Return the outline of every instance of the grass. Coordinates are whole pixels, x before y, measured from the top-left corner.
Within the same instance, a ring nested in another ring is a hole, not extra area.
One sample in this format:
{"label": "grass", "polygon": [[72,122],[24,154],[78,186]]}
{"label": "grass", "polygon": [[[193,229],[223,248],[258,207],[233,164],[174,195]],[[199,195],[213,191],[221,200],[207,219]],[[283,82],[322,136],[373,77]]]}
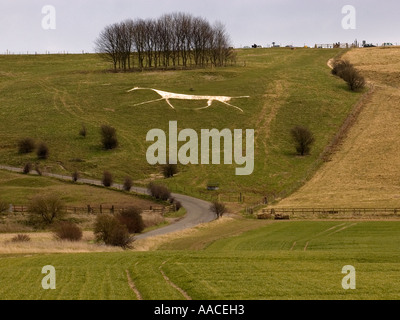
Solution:
{"label": "grass", "polygon": [[[129,271],[132,280],[144,299],[159,300],[183,299],[182,295],[162,278],[161,269],[172,282],[184,290],[192,299],[221,299],[225,300],[246,299],[262,300],[271,299],[400,299],[398,288],[400,284],[398,277],[400,252],[398,244],[400,227],[400,222],[344,221],[290,221],[269,223],[257,228],[253,226],[244,232],[228,218],[226,226],[223,222],[215,224],[209,230],[185,235],[189,242],[203,232],[203,240],[207,239],[211,231],[218,232],[225,229],[238,230],[237,235],[213,241],[201,250],[183,249],[180,242],[171,243],[166,250],[147,252],[123,252],[35,255],[26,257],[15,255],[3,255],[0,260],[0,298],[9,299],[137,299],[129,286],[125,270]],[[41,268],[49,264],[56,268],[57,289],[45,291],[40,286],[42,277]],[[340,286],[344,276],[341,272],[344,265],[353,265],[356,269],[356,290],[345,290]],[[255,221],[243,220],[242,226]]]}
{"label": "grass", "polygon": [[79,184],[74,184],[69,182],[65,182],[55,179],[30,175],[29,176],[0,170],[0,200],[17,205],[27,205],[30,199],[39,193],[43,193],[50,194],[54,193],[60,195],[65,204],[69,206],[85,207],[89,205],[98,207],[100,204],[107,205],[116,205],[121,206],[136,205],[144,209],[148,209],[151,205],[155,205],[152,201],[148,200],[121,192],[117,192],[98,187]]}
{"label": "grass", "polygon": [[[0,114],[5,120],[0,130],[0,163],[22,167],[27,161],[36,162],[35,154],[19,155],[16,146],[19,139],[32,136],[37,142],[43,141],[49,146],[49,159],[40,163],[48,171],[67,174],[77,170],[87,177],[100,178],[105,169],[114,175],[116,182],[122,182],[125,176],[131,176],[136,183],[144,183],[153,175],[160,174],[160,168],[146,164],[146,151],[150,144],[146,142],[146,134],[150,129],[159,128],[167,131],[169,120],[177,120],[179,129],[192,128],[198,132],[202,129],[243,129],[254,128],[256,132],[255,153],[255,170],[251,176],[235,176],[236,165],[200,165],[180,166],[180,173],[174,178],[162,181],[170,186],[187,187],[186,193],[195,194],[200,190],[204,190],[209,181],[219,182],[221,192],[236,193],[240,192],[263,195],[267,193],[288,193],[299,186],[319,165],[319,156],[334,134],[360,95],[348,91],[344,82],[330,75],[326,62],[342,50],[287,49],[276,49],[238,50],[238,65],[224,68],[161,72],[109,73],[103,71],[110,67],[93,55],[9,56],[0,56],[1,80]],[[246,112],[241,113],[234,109],[216,102],[211,108],[197,111],[192,109],[203,106],[204,102],[173,101],[177,110],[172,110],[164,101],[133,107],[137,103],[158,98],[154,92],[138,91],[130,93],[125,91],[135,86],[148,87],[180,93],[203,95],[251,96],[251,99],[241,99],[234,102]],[[297,158],[290,142],[289,130],[293,125],[307,125],[315,134],[317,140],[310,157]],[[116,128],[120,146],[114,151],[102,150],[99,131],[102,124],[108,124]],[[83,123],[87,129],[86,139],[78,135]]]}

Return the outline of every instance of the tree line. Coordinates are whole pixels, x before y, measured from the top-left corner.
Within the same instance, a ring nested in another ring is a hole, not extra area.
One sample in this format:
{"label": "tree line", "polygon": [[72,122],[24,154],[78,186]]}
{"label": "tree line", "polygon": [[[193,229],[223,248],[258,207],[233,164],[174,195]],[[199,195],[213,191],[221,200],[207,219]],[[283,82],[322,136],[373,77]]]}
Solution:
{"label": "tree line", "polygon": [[234,49],[230,47],[230,41],[224,25],[218,22],[212,25],[205,19],[184,13],[173,13],[164,15],[156,19],[140,19],[134,20],[130,19],[107,26],[102,30],[95,42],[95,51],[103,58],[113,64],[114,70],[125,70],[136,68],[159,68],[196,66],[201,67],[212,66],[219,67],[235,61]]}

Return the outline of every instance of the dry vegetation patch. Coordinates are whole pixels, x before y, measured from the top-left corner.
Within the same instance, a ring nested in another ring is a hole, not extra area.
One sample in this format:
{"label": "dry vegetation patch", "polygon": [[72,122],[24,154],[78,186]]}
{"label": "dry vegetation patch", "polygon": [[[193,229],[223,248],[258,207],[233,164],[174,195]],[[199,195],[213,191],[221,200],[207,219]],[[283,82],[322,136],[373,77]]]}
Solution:
{"label": "dry vegetation patch", "polygon": [[400,207],[400,146],[399,142],[400,132],[400,93],[398,89],[400,85],[400,48],[385,50],[379,48],[351,50],[343,57],[353,63],[369,81],[374,84],[375,90],[371,97],[367,100],[357,120],[351,129],[341,147],[333,156],[331,162],[324,164],[311,180],[291,196],[281,201],[277,206],[282,207],[340,207],[393,208]]}

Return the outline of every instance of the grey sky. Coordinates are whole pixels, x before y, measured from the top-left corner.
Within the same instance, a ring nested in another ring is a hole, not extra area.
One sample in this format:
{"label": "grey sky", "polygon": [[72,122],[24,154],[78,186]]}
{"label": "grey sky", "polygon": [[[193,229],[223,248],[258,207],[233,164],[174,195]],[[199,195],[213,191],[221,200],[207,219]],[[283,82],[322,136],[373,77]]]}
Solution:
{"label": "grey sky", "polygon": [[[37,0],[0,0],[0,53],[4,53],[8,50],[15,53],[38,52],[64,52],[93,52],[93,42],[99,33],[106,25],[129,18],[141,18],[158,17],[162,14],[180,11],[207,18],[210,22],[219,21],[224,23],[235,47],[249,46],[255,43],[265,46],[274,42],[283,45],[292,44],[300,47],[305,44],[312,46],[316,43],[353,42],[356,38],[360,41],[365,40],[369,43],[381,43],[385,42],[400,43],[400,1],[395,0],[271,0],[147,0]],[[355,6],[357,22],[355,30],[344,30],[341,23],[344,16],[341,11],[344,5]],[[42,29],[42,20],[45,15],[41,12],[44,5],[53,5],[56,10],[56,30],[46,30]]]}

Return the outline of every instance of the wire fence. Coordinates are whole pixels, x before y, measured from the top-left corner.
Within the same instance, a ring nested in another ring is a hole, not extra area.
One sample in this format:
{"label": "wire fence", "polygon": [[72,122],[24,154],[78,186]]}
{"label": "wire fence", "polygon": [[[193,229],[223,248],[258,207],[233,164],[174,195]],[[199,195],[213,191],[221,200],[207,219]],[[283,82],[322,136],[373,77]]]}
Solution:
{"label": "wire fence", "polygon": [[[126,207],[111,205],[99,205],[88,205],[84,207],[80,206],[67,206],[63,207],[63,212],[70,214],[103,214],[107,213],[112,214],[121,213],[130,208]],[[150,212],[159,213],[162,215],[175,210],[174,205],[169,206],[149,206],[149,208],[145,210],[142,210],[142,212]],[[5,212],[13,214],[22,214],[29,213],[29,205],[16,205],[10,204],[9,209]]]}
{"label": "wire fence", "polygon": [[371,217],[369,218],[378,217],[393,217],[400,218],[400,208],[262,208],[258,213],[258,217],[261,219],[267,219],[276,217],[281,218],[299,218],[322,217],[330,218],[339,217],[357,217],[364,218]]}

